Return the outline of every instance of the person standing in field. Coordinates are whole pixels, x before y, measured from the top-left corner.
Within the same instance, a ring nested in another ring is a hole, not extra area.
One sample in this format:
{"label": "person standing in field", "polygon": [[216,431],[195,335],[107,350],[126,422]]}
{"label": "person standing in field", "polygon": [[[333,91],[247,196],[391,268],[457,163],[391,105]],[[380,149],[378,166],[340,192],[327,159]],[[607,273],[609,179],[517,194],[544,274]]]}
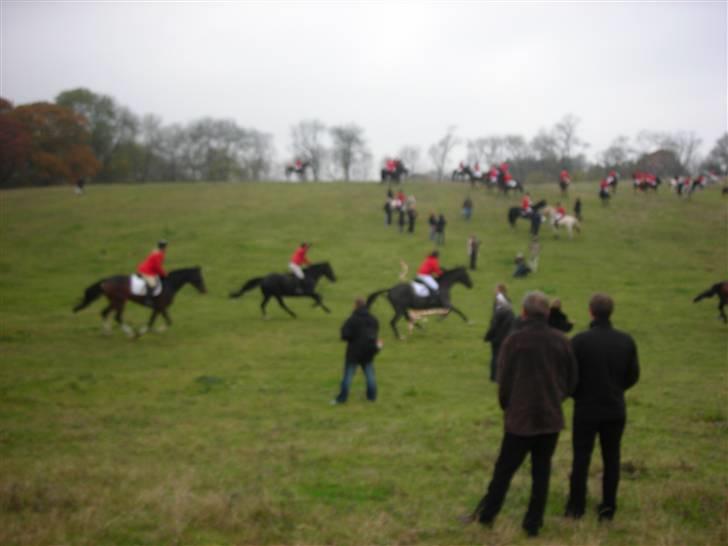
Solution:
{"label": "person standing in field", "polygon": [[428,219],[428,223],[430,230],[430,234],[429,236],[430,240],[435,241],[437,229],[437,218],[434,212],[432,210]]}
{"label": "person standing in field", "polygon": [[374,364],[374,356],[381,350],[382,342],[378,337],[379,324],[377,320],[369,311],[363,298],[357,298],[354,303],[354,311],[341,327],[340,335],[342,340],[347,342],[347,347],[345,357],[343,375],[339,393],[331,404],[342,404],[347,401],[351,384],[357,368],[361,365],[366,379],[366,398],[373,403],[377,397],[377,388]]}
{"label": "person standing in field", "polygon": [[447,223],[443,213],[441,213],[437,218],[435,230],[436,234],[436,243],[439,245],[445,245],[445,227]]}
{"label": "person standing in field", "polygon": [[577,365],[568,339],[561,333],[550,328],[546,322],[549,311],[549,301],[543,293],[536,291],[527,293],[523,301],[523,318],[518,327],[505,339],[498,355],[497,368],[498,397],[504,416],[505,431],[491,481],[485,494],[466,522],[477,521],[484,526],[491,526],[502,506],[512,478],[527,456],[531,455],[531,495],[522,525],[528,536],[537,536],[543,524],[543,515],[547,501],[552,457],[557,444],[559,433],[564,427],[562,403],[574,390],[578,378]]}
{"label": "person standing in field", "polygon": [[468,239],[466,247],[469,260],[469,265],[470,269],[474,271],[476,270],[478,253],[481,242],[475,235],[476,234],[471,234]]}
{"label": "person standing in field", "polygon": [[515,318],[512,308],[511,302],[507,295],[507,289],[506,285],[501,283],[497,285],[493,305],[493,310],[490,324],[488,329],[484,336],[484,341],[491,343],[490,380],[496,382],[496,366],[500,347],[507,336],[510,332]]}
{"label": "person standing in field", "polygon": [[603,463],[602,500],[597,509],[599,521],[612,520],[617,509],[617,492],[620,475],[620,445],[626,422],[626,408],[624,392],[637,383],[640,371],[636,344],[631,336],[613,328],[610,320],[614,307],[613,299],[606,294],[598,293],[593,295],[589,303],[589,309],[592,320],[589,330],[578,334],[571,340],[579,371],[579,380],[573,394],[574,404],[572,441],[573,451],[573,460],[570,478],[569,495],[564,516],[577,519],[584,516],[586,505],[587,481],[590,461],[596,437],[599,437]]}
{"label": "person standing in field", "polygon": [[414,233],[416,219],[417,217],[417,213],[414,202],[410,203],[408,201],[407,208],[408,229],[408,233]]}

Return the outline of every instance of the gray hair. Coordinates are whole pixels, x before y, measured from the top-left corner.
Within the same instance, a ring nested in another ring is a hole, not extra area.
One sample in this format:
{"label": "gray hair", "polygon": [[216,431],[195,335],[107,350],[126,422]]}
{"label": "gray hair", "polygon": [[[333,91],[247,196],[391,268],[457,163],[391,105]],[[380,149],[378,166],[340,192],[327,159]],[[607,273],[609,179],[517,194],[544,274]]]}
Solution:
{"label": "gray hair", "polygon": [[531,291],[525,295],[522,303],[524,314],[525,312],[526,317],[533,318],[538,317],[547,318],[549,314],[549,302],[547,297],[542,291]]}

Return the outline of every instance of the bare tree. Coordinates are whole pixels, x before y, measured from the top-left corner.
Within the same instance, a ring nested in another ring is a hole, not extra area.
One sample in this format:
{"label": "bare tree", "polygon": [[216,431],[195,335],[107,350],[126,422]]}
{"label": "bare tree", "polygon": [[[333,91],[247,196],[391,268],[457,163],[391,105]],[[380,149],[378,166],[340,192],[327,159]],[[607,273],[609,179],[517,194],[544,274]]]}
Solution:
{"label": "bare tree", "polygon": [[291,127],[292,148],[295,154],[302,159],[310,162],[314,180],[318,181],[323,170],[325,161],[327,154],[327,150],[323,141],[326,133],[326,126],[317,119],[300,121],[298,124]]}
{"label": "bare tree", "polygon": [[652,131],[644,130],[639,132],[636,139],[642,155],[659,150],[666,150],[674,152],[683,166],[687,169],[692,169],[696,166],[697,160],[697,151],[702,141],[696,136],[694,132],[678,131],[672,133],[663,131]]}
{"label": "bare tree", "polygon": [[579,149],[588,147],[588,143],[579,138],[577,134],[577,127],[580,123],[580,119],[572,114],[567,114],[558,122],[554,126],[552,133],[561,161],[567,163],[578,154]]}
{"label": "bare tree", "polygon": [[352,123],[348,125],[332,127],[330,133],[332,140],[332,157],[334,162],[340,169],[343,175],[345,181],[350,181],[353,167],[360,173],[363,165],[371,161],[371,155],[367,149],[366,142],[363,135],[364,131],[362,128]]}
{"label": "bare tree", "polygon": [[537,159],[544,161],[549,160],[553,161],[558,160],[559,146],[557,139],[552,132],[541,129],[531,140],[530,146]]}
{"label": "bare tree", "polygon": [[435,167],[436,171],[437,180],[442,181],[449,156],[453,148],[459,143],[459,139],[454,135],[455,127],[450,125],[445,135],[436,143],[430,146],[428,153]]}
{"label": "bare tree", "polygon": [[508,158],[512,160],[518,160],[526,158],[529,153],[529,149],[525,139],[519,135],[506,135],[503,139],[503,148],[504,148]]}
{"label": "bare tree", "polygon": [[416,172],[418,167],[418,163],[421,153],[420,147],[410,146],[406,146],[401,148],[398,155],[400,160],[404,163],[404,165],[410,172],[412,174]]}
{"label": "bare tree", "polygon": [[704,163],[705,168],[719,172],[725,175],[728,171],[728,132],[722,135],[716,142],[714,146],[709,153]]}
{"label": "bare tree", "polygon": [[606,167],[617,167],[633,159],[635,155],[635,150],[631,146],[629,142],[629,137],[621,135],[614,139],[608,148],[601,153],[601,163]]}

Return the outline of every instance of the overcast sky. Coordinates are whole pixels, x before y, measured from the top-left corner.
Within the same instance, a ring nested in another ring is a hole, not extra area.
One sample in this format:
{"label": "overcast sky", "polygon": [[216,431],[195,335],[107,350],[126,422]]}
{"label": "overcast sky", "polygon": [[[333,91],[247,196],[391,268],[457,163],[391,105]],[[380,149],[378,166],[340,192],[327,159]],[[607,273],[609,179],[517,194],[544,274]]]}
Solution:
{"label": "overcast sky", "polygon": [[[426,150],[452,126],[463,141],[492,134],[517,133],[529,139],[541,128],[549,128],[568,112],[580,117],[579,135],[591,144],[588,154],[592,158],[621,133],[633,137],[641,130],[693,131],[704,141],[700,152],[705,155],[728,126],[726,2],[409,2],[277,1],[255,2],[22,2],[1,0],[1,52],[0,95],[16,104],[53,99],[61,91],[80,87],[111,96],[137,114],[155,113],[167,124],[206,117],[231,118],[240,125],[273,134],[278,161],[290,158],[290,126],[304,119],[318,118],[328,125],[355,123],[362,127],[376,161],[408,144]],[[453,160],[465,155],[464,147],[457,151]]]}

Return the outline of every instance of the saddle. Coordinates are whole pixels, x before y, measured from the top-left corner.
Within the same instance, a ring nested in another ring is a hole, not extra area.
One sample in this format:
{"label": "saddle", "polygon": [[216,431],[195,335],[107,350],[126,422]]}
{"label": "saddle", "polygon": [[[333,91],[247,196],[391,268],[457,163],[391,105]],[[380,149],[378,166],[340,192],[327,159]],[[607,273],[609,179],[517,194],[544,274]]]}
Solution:
{"label": "saddle", "polygon": [[439,292],[434,294],[431,293],[429,288],[422,281],[415,279],[410,284],[413,290],[415,296],[423,301],[425,307],[441,307],[441,300]]}
{"label": "saddle", "polygon": [[[130,288],[130,294],[137,296],[148,296],[148,286],[145,280],[141,276],[136,273],[134,273],[129,276]],[[159,282],[151,295],[152,297],[156,297],[160,295],[163,289],[162,282]]]}

